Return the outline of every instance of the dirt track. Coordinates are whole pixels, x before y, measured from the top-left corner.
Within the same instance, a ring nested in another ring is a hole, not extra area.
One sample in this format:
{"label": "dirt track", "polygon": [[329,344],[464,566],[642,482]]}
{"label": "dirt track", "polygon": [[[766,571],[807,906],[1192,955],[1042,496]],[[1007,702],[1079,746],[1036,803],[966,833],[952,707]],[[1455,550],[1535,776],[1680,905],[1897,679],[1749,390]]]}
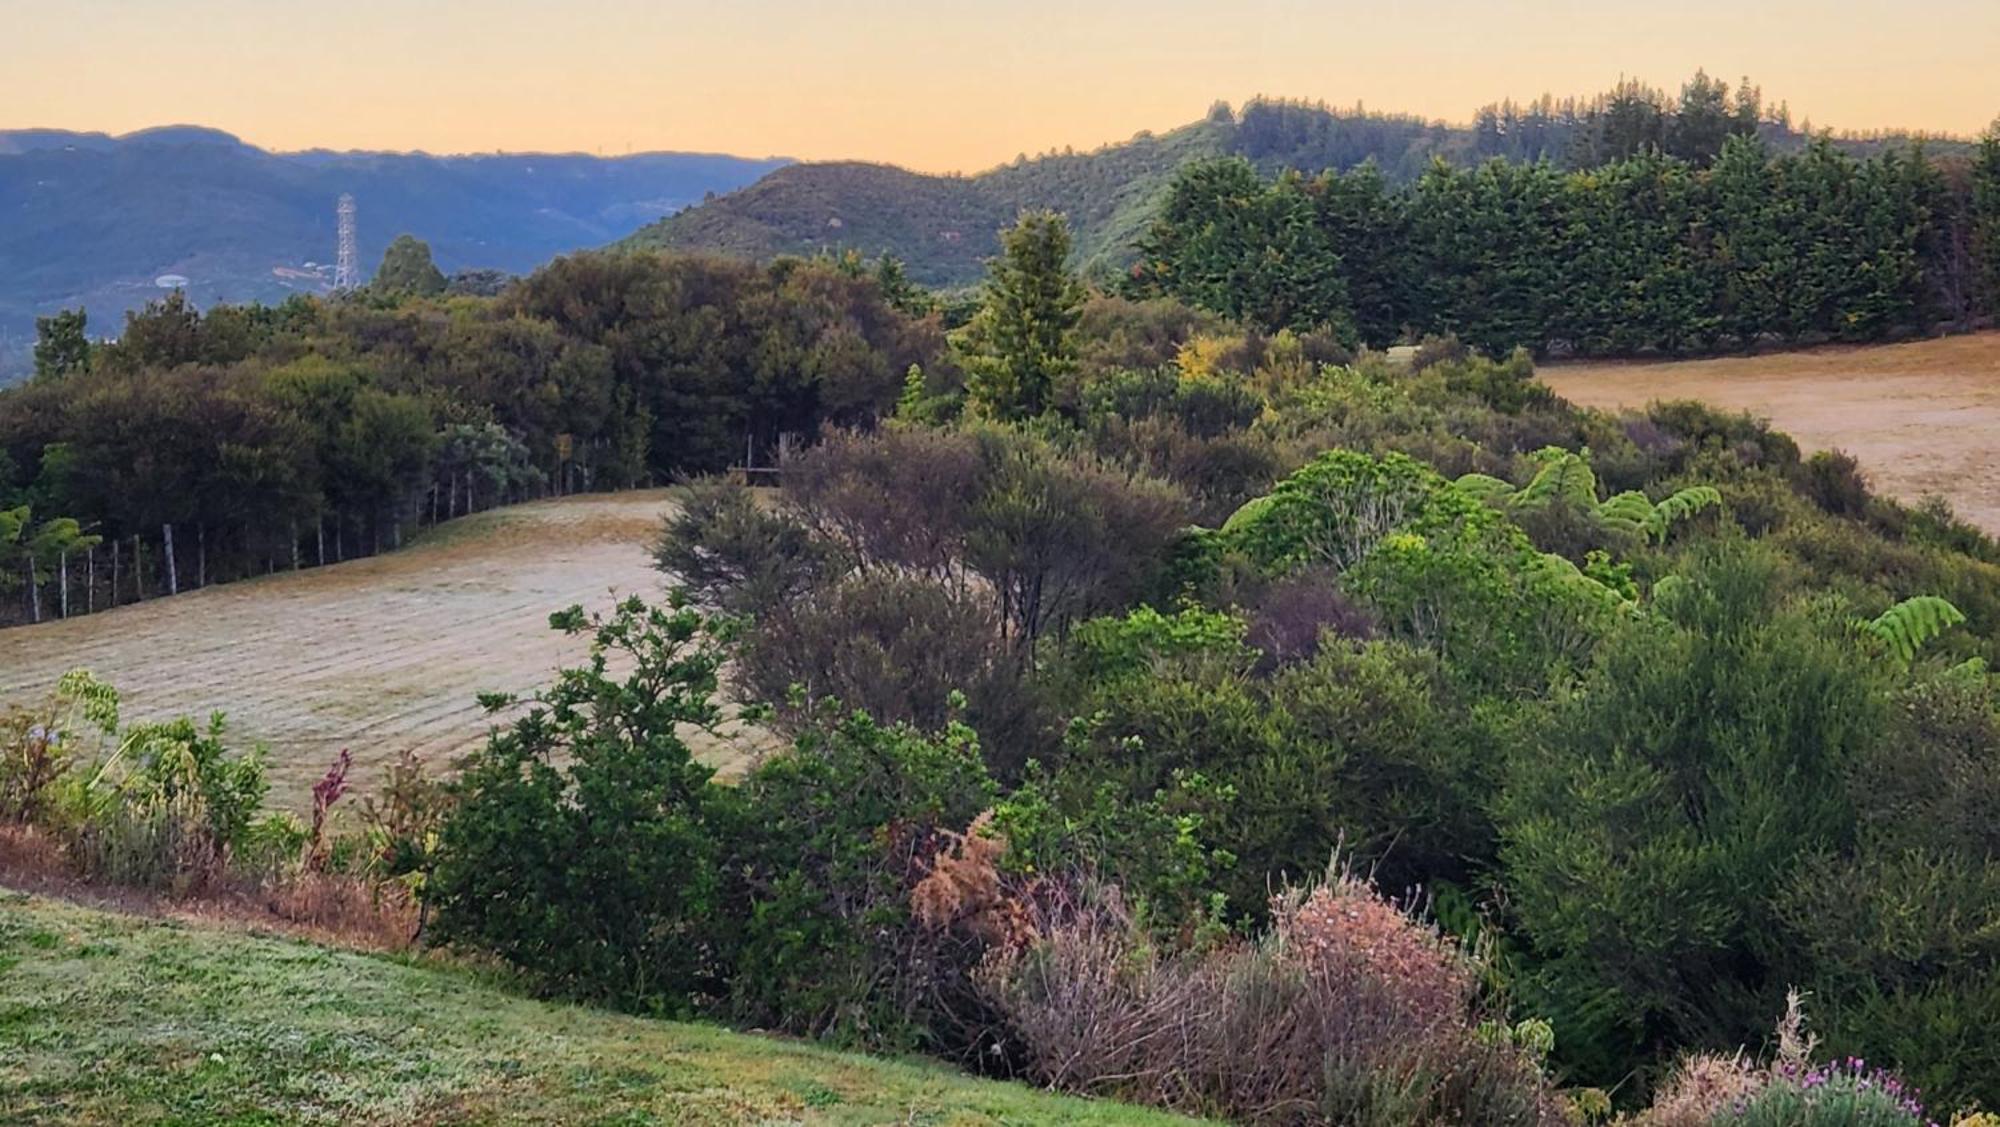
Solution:
{"label": "dirt track", "polygon": [[1679,362],[1550,365],[1541,371],[1543,380],[1572,402],[1599,407],[1641,406],[1652,400],[1692,398],[1765,416],[1808,449],[1839,448],[1855,456],[1876,488],[1913,504],[1932,494],[1944,496],[1958,513],[1991,533],[2000,534],[2000,331],[1902,344]]}
{"label": "dirt track", "polygon": [[[226,711],[235,744],[268,744],[274,804],[300,806],[329,761],[344,747],[354,752],[361,787],[372,784],[380,767],[409,747],[438,765],[483,739],[490,723],[474,699],[480,691],[525,692],[544,682],[559,663],[580,655],[583,646],[547,628],[548,613],[577,602],[601,609],[617,595],[658,596],[663,587],[646,551],[668,503],[664,491],[541,502],[464,518],[403,552],[237,583],[40,626],[0,630],[0,703],[26,701],[45,691],[65,669],[85,666],[120,689],[128,721]],[[752,744],[703,739],[703,757],[728,767]]]}

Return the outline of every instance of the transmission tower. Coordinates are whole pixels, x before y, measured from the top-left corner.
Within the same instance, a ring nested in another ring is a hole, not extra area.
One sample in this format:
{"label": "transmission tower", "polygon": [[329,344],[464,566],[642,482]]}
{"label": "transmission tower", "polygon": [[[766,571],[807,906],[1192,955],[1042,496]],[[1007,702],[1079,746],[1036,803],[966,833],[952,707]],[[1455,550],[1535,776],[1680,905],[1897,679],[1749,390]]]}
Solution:
{"label": "transmission tower", "polygon": [[356,207],[352,195],[343,193],[338,200],[336,212],[338,221],[336,262],[333,285],[334,291],[346,291],[358,288],[359,280],[356,229]]}

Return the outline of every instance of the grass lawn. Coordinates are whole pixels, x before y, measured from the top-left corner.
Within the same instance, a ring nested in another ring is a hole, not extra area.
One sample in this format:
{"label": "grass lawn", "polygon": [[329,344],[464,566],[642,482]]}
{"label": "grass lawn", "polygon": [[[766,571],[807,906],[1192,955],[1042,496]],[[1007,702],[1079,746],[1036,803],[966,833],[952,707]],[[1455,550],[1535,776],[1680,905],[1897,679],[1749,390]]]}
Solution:
{"label": "grass lawn", "polygon": [[117,914],[0,890],[0,1124],[343,1124],[458,1123],[1161,1124],[1180,1121],[1138,1109],[1055,1097],[1020,1086],[976,1080],[939,1066],[838,1053],[803,1044],[531,1000],[470,972],[209,927]]}

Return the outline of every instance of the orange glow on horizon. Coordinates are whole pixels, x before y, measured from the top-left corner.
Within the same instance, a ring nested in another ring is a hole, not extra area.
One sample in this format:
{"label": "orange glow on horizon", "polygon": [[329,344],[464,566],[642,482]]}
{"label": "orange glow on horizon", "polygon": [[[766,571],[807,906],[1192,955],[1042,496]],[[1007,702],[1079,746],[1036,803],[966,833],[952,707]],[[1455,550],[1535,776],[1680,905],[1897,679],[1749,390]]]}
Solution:
{"label": "orange glow on horizon", "polygon": [[1733,84],[1746,73],[1799,120],[1844,129],[1909,128],[1971,136],[2000,114],[2000,70],[1990,60],[2000,36],[2000,5],[1986,0],[1729,0],[1690,0],[1678,5],[1599,0],[1246,1],[1227,7],[1171,0],[1009,4],[739,0],[734,5],[581,0],[559,6],[515,0],[187,0],[163,6],[122,0],[0,0],[0,26],[8,29],[0,78],[0,128],[40,126],[117,132],[180,121],[217,127],[269,148],[622,152],[680,150],[887,161],[926,171],[974,171],[1049,148],[1088,148],[1196,120],[1212,101],[1268,93],[1465,122],[1479,105],[1500,99],[1595,94],[1627,74],[1672,90],[1699,66]]}

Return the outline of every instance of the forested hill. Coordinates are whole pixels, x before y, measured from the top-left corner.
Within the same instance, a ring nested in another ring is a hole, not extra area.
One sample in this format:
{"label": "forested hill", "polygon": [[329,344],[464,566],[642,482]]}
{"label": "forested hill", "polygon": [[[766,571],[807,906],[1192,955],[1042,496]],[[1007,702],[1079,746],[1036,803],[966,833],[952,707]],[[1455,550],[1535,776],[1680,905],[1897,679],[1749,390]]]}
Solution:
{"label": "forested hill", "polygon": [[608,159],[576,154],[493,154],[466,156],[356,152],[269,153],[216,130],[172,126],[119,137],[51,130],[0,131],[0,356],[16,361],[33,335],[33,317],[80,305],[89,309],[92,335],[116,333],[124,311],[160,294],[156,278],[183,275],[195,303],[276,301],[296,292],[321,292],[330,280],[335,250],[335,199],[345,191],[357,199],[359,255],[364,269],[372,267],[392,238],[407,231],[426,238],[445,272],[478,267],[525,273],[559,253],[610,242],[661,216],[750,183],[786,161],[684,153],[651,153]]}
{"label": "forested hill", "polygon": [[889,253],[903,260],[912,279],[928,286],[957,286],[977,280],[997,248],[997,232],[1026,207],[1051,207],[1071,216],[1080,258],[1087,264],[1120,262],[1175,170],[1191,160],[1230,152],[1235,129],[1230,123],[1202,122],[1161,135],[1143,134],[1130,141],[1084,154],[1066,153],[1021,160],[975,176],[930,176],[886,165],[857,162],[795,164],[779,170],[748,187],[647,226],[623,242],[627,247],[705,250],[754,259],[853,247],[869,255]]}
{"label": "forested hill", "polygon": [[[887,165],[851,162],[788,165],[746,188],[652,223],[620,243],[626,247],[713,251],[751,259],[849,249],[900,258],[914,281],[943,288],[975,283],[998,248],[997,232],[1025,208],[1050,208],[1069,216],[1079,265],[1086,270],[1120,269],[1132,262],[1134,241],[1146,226],[1175,170],[1196,158],[1245,156],[1263,171],[1349,169],[1372,159],[1392,182],[1412,181],[1436,158],[1462,167],[1493,158],[1548,161],[1564,168],[1592,167],[1653,148],[1705,164],[1731,132],[1756,132],[1778,152],[1801,148],[1812,131],[1747,83],[1734,88],[1700,73],[1673,94],[1632,81],[1588,99],[1543,97],[1530,103],[1499,102],[1478,109],[1469,125],[1452,125],[1410,116],[1259,97],[1237,110],[1220,103],[1201,121],[1161,134],[1148,133],[1086,153],[1065,152],[1026,157],[976,175],[926,175]],[[1860,155],[1911,139],[1904,135],[1836,135],[1836,147]],[[1963,141],[1931,139],[1932,150],[1963,148]]]}

